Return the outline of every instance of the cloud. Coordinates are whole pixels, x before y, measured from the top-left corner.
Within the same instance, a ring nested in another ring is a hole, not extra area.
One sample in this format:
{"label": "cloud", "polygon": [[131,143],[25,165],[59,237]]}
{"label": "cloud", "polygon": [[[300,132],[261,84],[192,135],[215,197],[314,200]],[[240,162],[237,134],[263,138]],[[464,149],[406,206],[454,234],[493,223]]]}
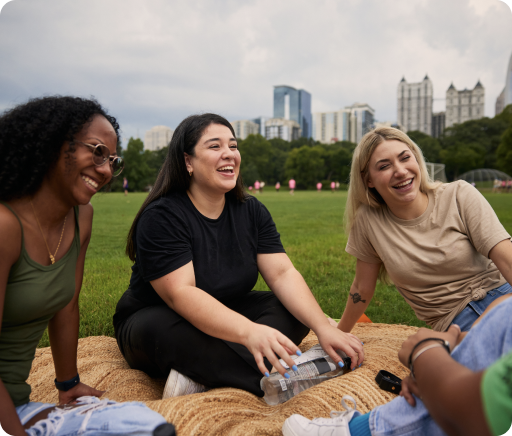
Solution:
{"label": "cloud", "polygon": [[[0,16],[0,110],[43,94],[94,95],[119,119],[125,136],[140,135],[154,125],[164,124],[173,128],[189,113],[215,111],[233,120],[272,114],[273,85],[286,84],[308,90],[312,95],[313,111],[335,110],[358,101],[370,103],[380,120],[396,120],[396,87],[403,75],[410,82],[421,81],[427,72],[434,83],[434,97],[442,99],[452,80],[456,88],[473,87],[479,78],[486,89],[486,114],[493,117],[495,99],[504,86],[506,66],[512,51],[512,15],[505,4],[497,0],[319,0],[315,2],[303,0],[192,1],[140,0],[15,0],[6,4]],[[443,108],[443,100],[437,100],[435,106]]]}

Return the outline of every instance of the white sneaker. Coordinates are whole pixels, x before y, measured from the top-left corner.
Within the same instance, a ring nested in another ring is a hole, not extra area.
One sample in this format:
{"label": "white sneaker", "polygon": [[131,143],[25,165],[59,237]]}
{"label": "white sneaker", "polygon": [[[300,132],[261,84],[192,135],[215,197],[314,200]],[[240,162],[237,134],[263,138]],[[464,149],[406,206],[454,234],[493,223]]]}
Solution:
{"label": "white sneaker", "polygon": [[186,376],[173,369],[172,369],[167,380],[164,390],[163,394],[162,399],[179,396],[205,392],[208,389],[203,385],[195,382]]}
{"label": "white sneaker", "polygon": [[[351,396],[345,395],[342,399],[341,404],[347,411],[341,412],[334,411],[330,413],[331,418],[317,418],[310,420],[298,414],[291,415],[284,423],[282,429],[284,436],[301,436],[305,435],[312,436],[321,436],[325,435],[334,436],[350,436],[349,426],[348,424],[355,414],[357,416],[361,415],[356,409],[356,402]],[[354,404],[354,408],[349,407],[344,400],[349,400]]]}

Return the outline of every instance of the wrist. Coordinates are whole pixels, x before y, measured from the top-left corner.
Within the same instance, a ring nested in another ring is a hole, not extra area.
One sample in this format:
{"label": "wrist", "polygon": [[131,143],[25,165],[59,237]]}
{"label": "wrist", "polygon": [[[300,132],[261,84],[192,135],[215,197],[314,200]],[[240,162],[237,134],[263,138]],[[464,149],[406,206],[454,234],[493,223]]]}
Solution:
{"label": "wrist", "polygon": [[80,379],[78,373],[77,374],[77,375],[71,379],[60,382],[59,382],[56,377],[54,381],[56,387],[59,391],[66,392],[70,390],[76,386],[80,383]]}
{"label": "wrist", "polygon": [[447,351],[449,356],[451,354],[450,343],[446,340],[439,338],[435,338],[433,337],[424,339],[415,344],[409,356],[408,362],[408,366],[411,372],[411,376],[414,380],[415,376],[414,371],[414,364],[419,357],[426,352],[432,349],[439,348],[443,348]]}

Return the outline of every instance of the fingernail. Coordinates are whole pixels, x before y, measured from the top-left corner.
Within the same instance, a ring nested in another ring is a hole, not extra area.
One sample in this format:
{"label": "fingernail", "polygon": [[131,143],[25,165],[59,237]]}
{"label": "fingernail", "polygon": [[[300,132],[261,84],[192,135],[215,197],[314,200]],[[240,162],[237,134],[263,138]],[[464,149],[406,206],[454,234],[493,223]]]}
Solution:
{"label": "fingernail", "polygon": [[355,367],[351,369],[353,370],[351,371],[353,371],[357,368]]}
{"label": "fingernail", "polygon": [[302,354],[303,353],[299,350],[297,350],[296,353],[297,356],[301,356]]}
{"label": "fingernail", "polygon": [[340,361],[339,360],[338,365],[342,368],[345,366],[343,362],[344,361]]}
{"label": "fingernail", "polygon": [[298,369],[296,365],[293,365],[292,368],[293,371],[298,371]]}
{"label": "fingernail", "polygon": [[269,377],[269,373],[267,372],[266,372],[263,374],[267,377]]}
{"label": "fingernail", "polygon": [[361,367],[363,365],[361,364],[358,366]]}
{"label": "fingernail", "polygon": [[362,345],[364,345],[364,342],[361,342]]}
{"label": "fingernail", "polygon": [[284,377],[288,379],[290,378],[290,375],[287,373],[286,374],[285,372]]}

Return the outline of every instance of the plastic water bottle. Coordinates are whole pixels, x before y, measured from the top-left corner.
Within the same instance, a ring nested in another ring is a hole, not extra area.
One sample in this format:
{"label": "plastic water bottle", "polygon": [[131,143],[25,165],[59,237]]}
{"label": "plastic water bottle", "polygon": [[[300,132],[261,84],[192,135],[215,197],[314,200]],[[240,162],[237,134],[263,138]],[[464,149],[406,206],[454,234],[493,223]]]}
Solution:
{"label": "plastic water bottle", "polygon": [[287,379],[277,372],[273,373],[268,377],[261,378],[260,387],[265,392],[264,399],[268,405],[276,405],[284,402],[301,392],[324,381],[337,377],[345,373],[350,369],[351,359],[342,350],[337,350],[337,352],[343,360],[344,367],[340,368],[328,355],[318,343],[300,356],[291,356],[298,370],[292,371],[284,361],[280,360],[280,362],[286,369],[291,378]]}

